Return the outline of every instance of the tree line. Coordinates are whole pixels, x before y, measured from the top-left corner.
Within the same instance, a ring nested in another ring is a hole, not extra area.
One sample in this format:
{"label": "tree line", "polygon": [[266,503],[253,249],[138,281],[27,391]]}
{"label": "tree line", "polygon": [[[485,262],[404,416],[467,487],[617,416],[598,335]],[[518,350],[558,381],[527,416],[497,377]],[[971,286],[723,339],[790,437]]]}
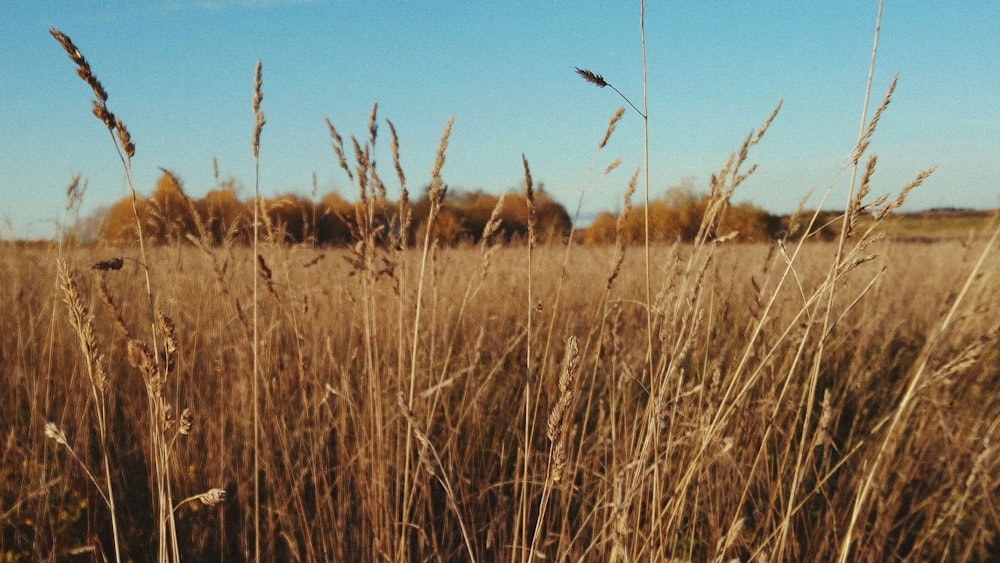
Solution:
{"label": "tree line", "polygon": [[[143,236],[152,244],[172,244],[195,238],[206,244],[247,244],[253,237],[253,199],[240,199],[235,181],[225,179],[199,199],[188,197],[178,176],[164,170],[150,196],[133,201],[127,196],[84,222],[76,237],[114,245],[132,244],[138,238],[136,213],[143,228]],[[358,202],[350,202],[333,190],[317,200],[290,193],[261,200],[258,212],[261,235],[275,243],[327,246],[348,245],[358,239]],[[443,244],[477,243],[495,211],[501,223],[496,236],[505,244],[527,238],[528,211],[524,193],[506,193],[499,208],[500,196],[478,191],[448,193],[431,232]],[[652,241],[690,241],[696,235],[709,198],[697,192],[689,181],[650,200],[650,234]],[[783,219],[747,203],[728,206],[718,234],[737,233],[738,240],[751,241],[769,240],[781,236]],[[626,244],[644,240],[644,211],[637,207],[618,226],[620,214],[602,211],[588,227],[575,230],[576,239],[587,244],[613,243],[620,236]],[[430,204],[426,196],[406,203],[413,221],[399,221],[400,205],[387,199],[371,203],[376,228],[400,241],[400,225],[406,225],[406,241],[411,243],[423,236]],[[566,209],[541,189],[534,192],[536,231],[543,240],[564,240],[572,231],[572,220]]]}

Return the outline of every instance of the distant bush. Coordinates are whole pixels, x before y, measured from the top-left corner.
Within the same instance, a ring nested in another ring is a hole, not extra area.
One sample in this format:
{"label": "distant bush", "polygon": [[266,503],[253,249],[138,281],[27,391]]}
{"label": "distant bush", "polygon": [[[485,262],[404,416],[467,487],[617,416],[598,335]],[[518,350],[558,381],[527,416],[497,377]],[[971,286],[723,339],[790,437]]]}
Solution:
{"label": "distant bush", "polygon": [[[649,205],[650,239],[654,242],[692,241],[697,235],[709,201],[707,194],[698,194],[692,185],[689,181],[670,189],[662,196],[651,200]],[[761,241],[773,239],[781,235],[782,219],[748,203],[729,205],[724,212],[716,234],[722,236],[736,232],[738,241]],[[582,241],[589,244],[603,244],[615,242],[617,217],[611,213],[603,212],[597,216],[593,223],[580,234]],[[639,205],[626,219],[622,235],[624,242],[633,244],[644,240],[645,216],[643,208]]]}
{"label": "distant bush", "polygon": [[[224,242],[243,244],[253,239],[253,202],[239,200],[234,181],[226,180],[199,199],[192,199],[185,193],[179,177],[166,170],[158,180],[151,196],[136,200],[136,207],[145,239],[154,244],[173,244],[194,237],[208,244],[216,245]],[[259,230],[264,239],[287,244],[346,245],[356,239],[358,219],[356,204],[331,191],[317,202],[292,194],[284,194],[261,202]],[[449,194],[434,225],[433,235],[444,244],[477,243],[500,197],[479,190]],[[127,197],[102,210],[102,219],[91,223],[100,225],[95,238],[109,244],[126,244],[137,241],[138,233],[131,198]],[[540,189],[535,194],[537,231],[542,238],[560,239],[569,233],[571,221],[566,209]],[[510,193],[505,196],[498,239],[507,242],[524,239],[527,235],[527,210],[523,194]],[[385,234],[394,227],[398,231],[398,203],[386,200],[375,203],[374,220]],[[409,243],[422,237],[430,203],[425,196],[412,203],[412,218],[407,238]]]}

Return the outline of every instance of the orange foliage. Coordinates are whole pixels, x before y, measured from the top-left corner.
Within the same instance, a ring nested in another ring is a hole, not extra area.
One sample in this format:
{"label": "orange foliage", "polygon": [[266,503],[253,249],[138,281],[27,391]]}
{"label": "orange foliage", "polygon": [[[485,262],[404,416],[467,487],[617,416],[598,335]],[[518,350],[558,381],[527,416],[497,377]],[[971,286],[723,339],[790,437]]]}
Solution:
{"label": "orange foliage", "polygon": [[[692,241],[697,235],[708,206],[708,196],[696,192],[691,181],[686,181],[680,186],[670,188],[663,196],[651,200],[649,207],[650,238],[652,242]],[[769,214],[760,208],[746,204],[730,205],[724,210],[717,234],[721,236],[737,231],[737,240],[748,241],[758,241],[776,238],[781,228],[780,218]],[[587,244],[607,244],[615,241],[617,216],[605,212],[600,214],[590,226],[582,231],[581,238]],[[643,207],[637,207],[626,219],[622,236],[626,244],[635,244],[644,240],[645,220]]]}
{"label": "orange foliage", "polygon": [[211,190],[201,199],[195,202],[195,208],[204,224],[211,243],[218,244],[224,241],[240,238],[252,226],[250,217],[246,205],[239,201],[234,184],[231,180],[224,183],[219,188]]}
{"label": "orange foliage", "polygon": [[[99,239],[113,245],[125,244],[138,240],[137,223],[130,198],[125,198],[112,205],[107,211],[106,217],[102,224],[102,228],[99,234]],[[149,203],[145,200],[136,200],[140,218],[149,216]]]}
{"label": "orange foliage", "polygon": [[[166,172],[159,179],[151,196],[137,201],[138,212],[147,240],[156,243],[182,242],[190,235],[204,238],[208,244],[245,243],[252,239],[252,205],[239,199],[233,180],[224,181],[199,200],[189,200],[176,176]],[[388,241],[387,233],[398,235],[398,204],[388,201],[376,203],[369,220],[354,203],[331,191],[318,202],[291,193],[262,202],[261,235],[286,244],[346,245],[356,239],[359,222],[363,219],[380,232],[379,240]],[[697,235],[709,202],[708,196],[697,192],[688,180],[649,202],[650,236],[653,242],[691,241]],[[499,199],[496,195],[478,191],[447,194],[432,234],[444,244],[477,243]],[[776,238],[782,231],[781,219],[747,203],[726,206],[713,233],[721,237],[738,231],[737,241],[759,241]],[[536,231],[541,240],[559,240],[568,234],[572,222],[565,209],[540,188],[535,191]],[[136,222],[129,196],[107,209],[99,237],[105,242],[118,244],[136,241]],[[512,192],[506,195],[500,213],[501,223],[497,238],[506,242],[525,239],[527,235],[527,208],[524,193]],[[592,224],[579,232],[580,240],[588,244],[611,244],[616,238],[617,216],[606,212],[598,215]],[[412,203],[412,223],[407,234],[408,242],[422,239],[429,205],[426,196]],[[626,244],[640,243],[644,238],[644,215],[642,207],[634,209],[625,222],[622,235]]]}

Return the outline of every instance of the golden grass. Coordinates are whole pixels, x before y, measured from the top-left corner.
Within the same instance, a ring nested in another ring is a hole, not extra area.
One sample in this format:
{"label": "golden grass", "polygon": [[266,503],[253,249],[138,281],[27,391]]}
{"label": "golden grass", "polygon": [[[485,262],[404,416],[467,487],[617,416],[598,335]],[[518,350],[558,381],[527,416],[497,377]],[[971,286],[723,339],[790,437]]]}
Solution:
{"label": "golden grass", "polygon": [[[823,284],[836,244],[809,244],[795,261],[795,283],[776,288],[787,258],[769,245],[724,245],[692,269],[696,247],[654,247],[656,374],[646,374],[642,263],[627,256],[611,291],[604,291],[614,248],[574,248],[561,308],[551,317],[564,249],[541,245],[532,264],[536,323],[527,334],[523,275],[528,266],[523,249],[499,248],[484,279],[480,249],[437,250],[428,264],[412,402],[397,406],[410,381],[397,373],[399,301],[412,303],[417,291],[383,276],[366,287],[347,262],[331,257],[306,268],[320,251],[307,248],[270,249],[275,294],[261,301],[261,469],[268,485],[261,493],[262,557],[284,559],[378,558],[381,514],[399,514],[392,495],[374,494],[411,471],[415,486],[401,552],[451,560],[519,558],[516,494],[522,488],[529,499],[530,557],[605,559],[761,557],[825,560],[838,554],[837,535],[848,523],[856,485],[879,454],[892,472],[880,474],[853,552],[866,560],[892,557],[982,559],[995,548],[997,490],[992,483],[1000,458],[989,437],[997,425],[998,308],[992,295],[1000,269],[994,252],[984,257],[978,275],[969,277],[986,241],[935,244],[878,243],[878,257],[845,276],[834,308],[845,313],[827,334],[819,334],[807,303],[811,291]],[[245,303],[251,292],[250,252],[231,247],[227,300],[203,289],[214,268],[201,250],[160,248],[150,253],[156,263],[173,265],[153,271],[162,307],[176,321],[176,366],[161,394],[168,403],[196,412],[192,430],[174,444],[173,488],[187,498],[218,482],[228,495],[212,514],[183,501],[176,509],[182,553],[243,559],[252,543],[252,487],[249,342],[233,302]],[[20,532],[4,540],[3,550],[44,555],[101,533],[102,513],[78,520],[43,517],[74,495],[99,495],[45,447],[45,421],[85,429],[96,414],[81,394],[75,329],[60,321],[50,344],[29,337],[52,304],[51,287],[34,281],[55,277],[50,252],[4,247],[2,307],[12,321],[3,337],[4,423],[4,506],[25,500],[2,524]],[[116,334],[114,313],[98,311],[93,324],[109,369],[110,448],[122,470],[113,473],[118,490],[144,489],[150,434],[143,431],[145,384],[137,375],[152,370],[150,355]],[[553,346],[529,398],[544,415],[532,420],[526,460],[522,460],[526,340],[540,342],[550,321],[560,339],[579,337],[579,377],[559,384],[573,346]],[[143,289],[136,264],[78,278],[81,300],[93,299],[102,275],[119,301],[126,326],[142,326]],[[814,392],[807,388],[808,361],[820,337],[828,340]],[[65,439],[89,466],[96,460],[85,432],[68,432]],[[134,493],[121,517],[134,530],[150,500]],[[399,455],[409,425],[419,444],[410,466]],[[88,265],[108,254],[101,250],[76,250],[71,263]],[[788,481],[796,473],[803,484],[795,506],[786,506]],[[422,252],[406,251],[396,269],[417,271]],[[906,405],[901,404],[918,361],[927,364]],[[66,479],[43,495],[28,497],[55,474]],[[143,546],[126,539],[125,553],[143,559]],[[652,495],[653,468],[660,470],[660,498]],[[51,357],[52,373],[35,371],[31,366]],[[380,393],[372,395],[368,374],[382,378]],[[941,322],[956,303],[959,311],[942,333]],[[473,299],[455,289],[483,284]],[[802,432],[808,458],[795,463]],[[414,323],[414,308],[403,307],[402,323]],[[650,529],[652,512],[661,512],[661,529]],[[890,443],[888,421],[900,416]],[[749,355],[742,373],[735,371],[742,355]],[[140,369],[128,368],[128,348]],[[787,519],[784,543],[775,535]],[[24,528],[25,518],[48,524]],[[381,408],[382,426],[370,419]]]}

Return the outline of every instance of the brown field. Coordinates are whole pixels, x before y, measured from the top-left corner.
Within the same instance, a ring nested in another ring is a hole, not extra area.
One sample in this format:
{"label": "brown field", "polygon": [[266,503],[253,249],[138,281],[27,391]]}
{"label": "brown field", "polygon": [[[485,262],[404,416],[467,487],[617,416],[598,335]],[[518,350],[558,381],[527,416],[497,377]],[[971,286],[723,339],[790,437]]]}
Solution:
{"label": "brown field", "polygon": [[897,239],[920,241],[931,241],[945,239],[962,240],[976,233],[988,229],[991,221],[996,215],[996,211],[956,210],[926,211],[901,214],[890,221],[885,225],[887,235]]}
{"label": "brown field", "polygon": [[[777,245],[708,244],[652,248],[652,357],[648,359],[642,248],[632,248],[609,290],[614,248],[536,246],[529,269],[527,247],[500,248],[486,265],[482,248],[433,249],[424,275],[420,319],[415,319],[420,257],[416,251],[379,251],[377,271],[349,264],[344,250],[263,246],[271,278],[260,277],[260,535],[264,560],[500,560],[527,557],[558,560],[831,560],[851,528],[854,560],[984,560],[997,554],[999,457],[994,437],[1000,420],[997,280],[1000,262],[982,237],[931,244],[876,242],[865,251],[878,256],[830,280],[836,243],[806,243],[791,266]],[[154,414],[142,371],[129,363],[126,337],[153,346],[144,284],[134,249],[2,248],[0,350],[2,462],[0,466],[0,549],[6,560],[90,560],[113,556],[111,518],[102,494],[112,482],[123,560],[154,558],[157,528],[154,432],[165,438],[167,466],[182,559],[245,560],[253,556],[252,275],[252,254],[241,248],[198,249],[187,245],[151,249],[149,258],[156,308],[174,321],[176,352],[166,352],[161,328],[159,359],[174,363],[157,386],[169,413]],[[108,380],[92,385],[79,331],[73,327],[56,263],[63,252]],[[222,488],[226,500],[212,507],[185,498]],[[122,270],[90,270],[91,264],[120,255],[127,258]],[[64,432],[66,445],[45,434],[47,422]],[[185,408],[191,415],[190,432],[179,433]],[[102,281],[115,307],[101,301]],[[566,351],[569,338],[578,341],[577,354]]]}

